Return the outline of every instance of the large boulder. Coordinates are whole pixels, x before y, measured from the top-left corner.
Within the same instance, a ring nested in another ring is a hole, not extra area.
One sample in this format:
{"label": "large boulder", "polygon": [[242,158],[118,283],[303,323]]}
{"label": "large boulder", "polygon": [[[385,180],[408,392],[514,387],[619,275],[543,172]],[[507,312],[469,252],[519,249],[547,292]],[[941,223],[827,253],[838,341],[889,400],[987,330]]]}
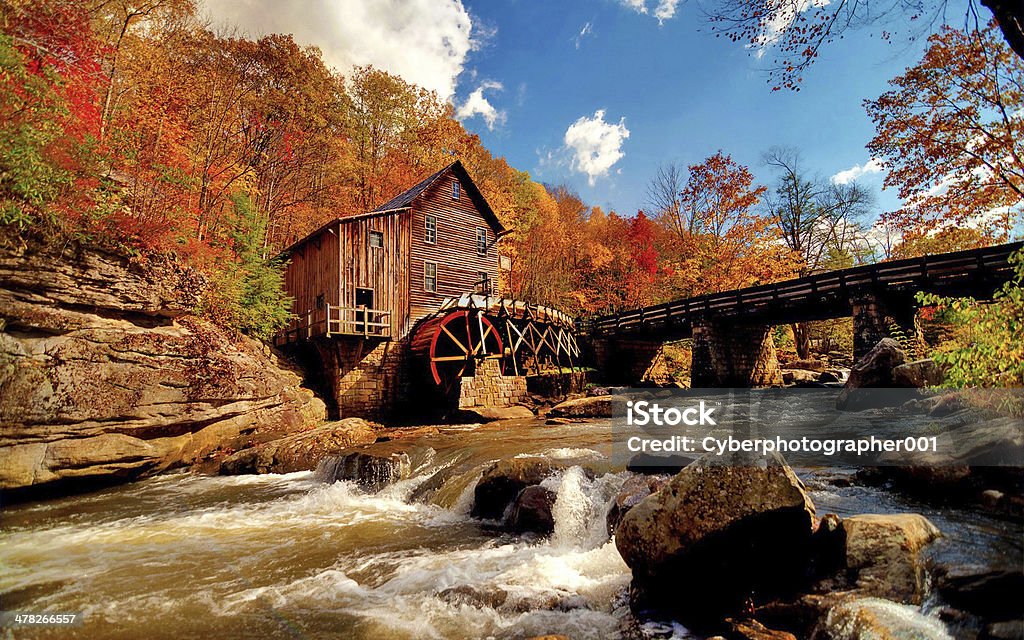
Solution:
{"label": "large boulder", "polygon": [[538,485],[547,477],[553,474],[556,467],[545,458],[513,458],[500,461],[494,464],[483,473],[474,490],[474,502],[471,513],[473,517],[495,520],[502,519],[506,511],[524,488],[533,485]]}
{"label": "large boulder", "polygon": [[929,358],[908,362],[895,366],[892,370],[893,384],[898,387],[921,388],[941,385],[944,380],[944,371],[935,361]]}
{"label": "large boulder", "polygon": [[700,459],[669,480],[663,488],[634,505],[622,519],[616,530],[616,546],[633,573],[630,602],[635,610],[653,609],[677,616],[684,622],[739,612],[752,593],[759,598],[783,594],[802,586],[808,568],[815,510],[799,479],[778,455],[763,461],[731,460],[732,464],[710,457]]}
{"label": "large boulder", "polygon": [[872,394],[862,392],[856,393],[859,389],[890,388],[896,386],[893,376],[893,369],[906,362],[906,355],[897,342],[890,338],[883,338],[863,358],[852,367],[847,381],[837,400],[838,409],[858,410],[872,406]]}
{"label": "large boulder", "polygon": [[325,405],[300,385],[301,377],[284,366],[264,345],[220,328],[189,313],[205,291],[202,277],[171,262],[154,259],[145,264],[102,252],[53,253],[4,250],[0,252],[0,459],[0,488],[26,495],[36,492],[60,493],[142,477],[176,466],[192,464],[218,450],[237,449],[252,439],[261,440],[312,428],[325,418]]}
{"label": "large boulder", "polygon": [[845,537],[846,570],[854,577],[855,585],[861,594],[914,604],[920,604],[924,590],[924,568],[920,558],[921,549],[940,536],[939,530],[923,516],[916,514],[867,514],[848,517],[841,522]]}
{"label": "large boulder", "polygon": [[558,404],[551,408],[549,415],[556,417],[581,418],[589,418],[612,417],[613,395],[597,395],[567,400]]}
{"label": "large boulder", "polygon": [[359,418],[346,418],[308,431],[288,436],[245,449],[229,456],[220,463],[220,474],[231,475],[254,473],[287,473],[315,469],[324,458],[352,447],[375,442],[378,436],[372,425]]}

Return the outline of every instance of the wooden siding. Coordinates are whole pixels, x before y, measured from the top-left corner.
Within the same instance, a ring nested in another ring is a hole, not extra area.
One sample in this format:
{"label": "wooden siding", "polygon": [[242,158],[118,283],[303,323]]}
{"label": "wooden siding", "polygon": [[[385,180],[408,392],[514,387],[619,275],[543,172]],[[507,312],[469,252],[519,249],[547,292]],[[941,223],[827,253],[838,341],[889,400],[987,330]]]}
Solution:
{"label": "wooden siding", "polygon": [[291,252],[285,274],[285,289],[293,299],[292,312],[298,316],[302,316],[316,308],[316,299],[318,295],[324,294],[324,304],[339,305],[338,279],[339,271],[338,237],[335,233],[324,232],[299,245]]}
{"label": "wooden siding", "polygon": [[[410,213],[406,211],[340,222],[338,232],[340,240],[340,280],[338,284],[340,305],[344,307],[354,307],[356,303],[356,288],[374,289],[373,307],[391,313],[391,335],[395,338],[402,338],[410,328],[408,286],[409,227]],[[383,236],[383,247],[369,247],[369,235],[371,231],[381,232]]]}
{"label": "wooden siding", "polygon": [[[459,200],[452,200],[452,183],[456,178],[450,172],[441,176],[414,202],[412,210],[411,245],[408,285],[411,322],[435,312],[445,297],[455,297],[471,292],[478,281],[480,272],[486,272],[495,286],[498,278],[498,253],[495,244],[495,232],[475,207],[464,185],[460,186],[461,196]],[[424,288],[424,263],[428,261],[437,263],[437,292],[427,292]],[[428,244],[425,240],[425,220],[428,213],[437,217],[437,244]],[[489,242],[486,257],[477,254],[477,228],[486,228]]]}

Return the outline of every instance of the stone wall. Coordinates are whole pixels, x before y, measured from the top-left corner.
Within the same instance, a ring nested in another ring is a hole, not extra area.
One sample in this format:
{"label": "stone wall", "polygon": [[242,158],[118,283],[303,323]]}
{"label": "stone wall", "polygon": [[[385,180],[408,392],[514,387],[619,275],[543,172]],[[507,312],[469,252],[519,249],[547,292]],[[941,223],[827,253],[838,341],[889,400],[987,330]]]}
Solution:
{"label": "stone wall", "polygon": [[500,366],[497,360],[486,359],[477,364],[474,377],[462,377],[458,405],[459,409],[478,407],[488,408],[509,406],[523,402],[527,399],[527,382],[525,376],[506,376],[501,374]]}
{"label": "stone wall", "polygon": [[770,328],[766,325],[735,325],[723,323],[693,326],[693,341],[691,387],[749,387],[781,385],[783,381]]}
{"label": "stone wall", "polygon": [[316,345],[322,361],[324,375],[328,376],[329,387],[336,401],[339,417],[357,417],[378,419],[390,416],[396,411],[399,399],[405,396],[404,391],[408,384],[407,377],[408,346],[405,340],[395,341],[365,340],[354,338],[332,338],[317,341]]}

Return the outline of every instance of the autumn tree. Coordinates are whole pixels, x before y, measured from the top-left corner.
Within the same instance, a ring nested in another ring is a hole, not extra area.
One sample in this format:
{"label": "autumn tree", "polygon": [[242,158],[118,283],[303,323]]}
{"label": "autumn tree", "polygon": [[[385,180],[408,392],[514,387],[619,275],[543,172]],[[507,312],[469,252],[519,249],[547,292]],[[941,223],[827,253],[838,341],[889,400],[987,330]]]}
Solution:
{"label": "autumn tree", "polygon": [[93,212],[101,205],[98,189],[99,94],[104,83],[100,64],[103,46],[90,32],[88,16],[80,6],[62,3],[0,2],[0,119],[0,226],[25,230],[40,226],[43,233],[92,230]]}
{"label": "autumn tree", "polygon": [[774,219],[757,211],[757,207],[766,190],[764,186],[755,186],[752,174],[748,168],[737,163],[729,156],[719,152],[700,163],[689,166],[687,180],[679,193],[677,206],[664,207],[656,213],[656,221],[666,232],[664,253],[670,265],[674,289],[678,295],[693,295],[736,288],[771,281],[792,270],[792,262],[788,251],[778,242],[779,236]]}
{"label": "autumn tree", "polygon": [[1024,62],[1007,48],[991,25],[981,32],[968,33],[946,28],[932,38],[922,61],[890,82],[892,89],[865,105],[878,131],[867,147],[889,169],[884,184],[897,189],[906,206],[889,216],[899,229],[925,232],[947,225],[983,225],[994,239],[1006,238],[1019,218],[1024,188]]}
{"label": "autumn tree", "polygon": [[[976,32],[984,21],[979,15],[975,0],[952,4],[947,0],[718,0],[705,7],[714,31],[757,52],[760,57],[772,49],[778,54],[770,71],[774,91],[783,88],[798,90],[804,73],[818,57],[822,47],[842,38],[851,30],[873,27],[884,40],[903,39],[912,41],[925,36],[938,24],[944,24],[948,15],[962,14],[965,25],[973,25],[971,31]],[[1017,0],[979,0],[981,5],[988,8],[994,21],[1000,29],[1003,42],[1009,46],[1019,60],[1024,60],[1024,5]]]}

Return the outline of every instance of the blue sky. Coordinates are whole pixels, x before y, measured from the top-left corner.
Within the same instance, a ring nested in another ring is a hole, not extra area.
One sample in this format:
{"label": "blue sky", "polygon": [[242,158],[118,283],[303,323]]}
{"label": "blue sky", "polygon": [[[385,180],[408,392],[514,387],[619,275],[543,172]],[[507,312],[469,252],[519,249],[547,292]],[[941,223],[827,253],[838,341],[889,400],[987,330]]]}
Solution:
{"label": "blue sky", "polygon": [[[743,46],[712,35],[695,2],[672,0],[261,0],[205,0],[204,8],[211,19],[255,36],[271,32],[292,33],[298,42],[320,46],[326,61],[343,73],[354,64],[373,64],[435,91],[454,103],[466,128],[480,135],[489,150],[543,182],[568,184],[588,202],[629,215],[644,206],[646,185],[662,162],[695,163],[721,149],[752,169],[761,182],[770,182],[771,174],[761,163],[761,153],[775,144],[799,147],[807,169],[826,177],[864,165],[871,160],[865,147],[874,130],[861,103],[884,92],[888,80],[918,60],[924,44],[888,44],[860,30],[822,49],[820,58],[807,74],[800,91],[771,92],[764,66],[773,59],[770,50],[762,62]],[[899,205],[894,193],[881,191],[882,173],[868,172],[859,180],[877,193],[879,212]],[[675,6],[675,15],[660,21],[656,16],[659,6]],[[585,149],[594,151],[589,164],[579,161]]]}
{"label": "blue sky", "polygon": [[[762,64],[770,62],[770,51],[763,62],[740,45],[713,36],[693,4],[679,6],[677,17],[663,22],[611,0],[561,2],[556,12],[543,3],[520,0],[469,2],[469,12],[495,32],[473,53],[459,84],[455,103],[460,104],[481,81],[501,82],[503,89],[483,92],[492,106],[505,114],[490,130],[481,115],[463,120],[467,127],[480,135],[487,147],[540,181],[569,184],[589,202],[629,214],[644,206],[646,184],[662,162],[695,163],[721,149],[752,169],[761,181],[771,181],[770,171],[761,165],[761,153],[773,145],[791,145],[801,149],[807,169],[827,177],[870,161],[865,145],[875,132],[861,102],[886,90],[886,81],[917,60],[921,47],[883,43],[866,32],[854,33],[826,49],[807,75],[800,91],[771,91]],[[599,108],[605,111],[604,121],[617,125],[622,118],[629,135],[621,144],[622,158],[592,183],[559,153],[567,127],[582,116],[592,117]],[[877,191],[880,209],[899,205],[894,193],[881,191],[882,174],[869,172],[859,180]],[[549,152],[563,161],[543,162]],[[587,24],[589,28],[576,49],[577,38]]]}

